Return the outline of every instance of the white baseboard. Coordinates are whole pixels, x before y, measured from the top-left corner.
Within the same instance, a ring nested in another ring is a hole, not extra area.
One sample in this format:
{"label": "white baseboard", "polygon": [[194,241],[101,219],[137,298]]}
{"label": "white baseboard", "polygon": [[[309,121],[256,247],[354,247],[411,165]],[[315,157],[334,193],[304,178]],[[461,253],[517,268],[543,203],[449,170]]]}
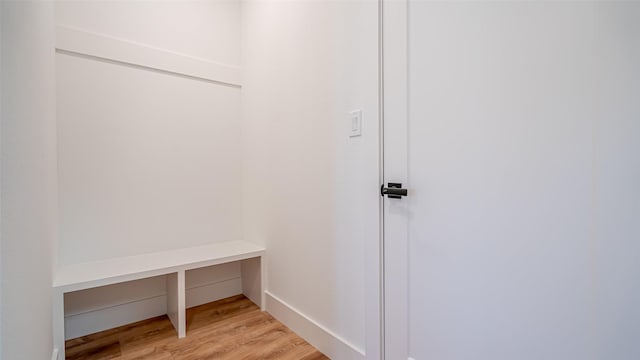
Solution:
{"label": "white baseboard", "polygon": [[299,335],[331,359],[342,360],[364,360],[365,356],[364,351],[354,346],[331,331],[299,311],[274,295],[266,291],[266,311]]}
{"label": "white baseboard", "polygon": [[51,360],[58,360],[58,358],[59,350],[56,348],[54,348],[52,352]]}

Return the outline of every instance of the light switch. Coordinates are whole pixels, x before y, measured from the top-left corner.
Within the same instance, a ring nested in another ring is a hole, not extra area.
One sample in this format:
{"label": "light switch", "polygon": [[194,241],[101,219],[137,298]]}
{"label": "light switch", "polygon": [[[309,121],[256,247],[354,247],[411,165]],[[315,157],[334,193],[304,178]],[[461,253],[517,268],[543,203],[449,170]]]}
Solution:
{"label": "light switch", "polygon": [[349,136],[352,137],[361,136],[362,134],[362,111],[360,110],[354,110],[349,113],[349,117],[350,125],[349,130],[350,128],[350,132]]}

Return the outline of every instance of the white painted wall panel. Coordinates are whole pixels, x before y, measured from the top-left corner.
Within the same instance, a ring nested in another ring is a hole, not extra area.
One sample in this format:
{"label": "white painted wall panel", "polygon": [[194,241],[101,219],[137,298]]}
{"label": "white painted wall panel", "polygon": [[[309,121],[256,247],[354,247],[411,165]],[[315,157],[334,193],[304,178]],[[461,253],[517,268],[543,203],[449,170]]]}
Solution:
{"label": "white painted wall panel", "polygon": [[236,239],[240,238],[240,174],[238,113],[240,89],[176,76],[62,54],[57,54],[58,93],[59,182],[60,202],[60,262],[66,264]]}

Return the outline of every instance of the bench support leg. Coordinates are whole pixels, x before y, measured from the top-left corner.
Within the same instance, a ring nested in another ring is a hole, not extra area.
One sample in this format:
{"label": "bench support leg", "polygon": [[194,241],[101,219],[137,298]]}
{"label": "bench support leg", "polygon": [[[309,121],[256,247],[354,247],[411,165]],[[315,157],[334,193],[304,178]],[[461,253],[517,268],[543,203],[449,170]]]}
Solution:
{"label": "bench support leg", "polygon": [[186,335],[186,317],[185,294],[185,271],[181,270],[176,273],[167,274],[167,314],[178,334],[178,338],[184,338]]}
{"label": "bench support leg", "polygon": [[264,291],[264,258],[260,256],[241,261],[242,285],[244,295],[256,304],[260,306],[263,311],[265,305],[263,295]]}
{"label": "bench support leg", "polygon": [[52,313],[53,317],[52,321],[53,331],[53,343],[54,349],[58,348],[58,359],[65,359],[65,333],[64,310],[64,293],[58,289],[54,288],[52,295]]}

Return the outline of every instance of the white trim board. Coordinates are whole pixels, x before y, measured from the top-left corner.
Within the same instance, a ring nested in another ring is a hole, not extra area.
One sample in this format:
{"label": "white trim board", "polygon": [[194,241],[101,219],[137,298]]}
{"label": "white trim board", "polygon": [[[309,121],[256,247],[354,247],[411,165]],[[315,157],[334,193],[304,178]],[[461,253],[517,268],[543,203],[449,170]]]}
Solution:
{"label": "white trim board", "polygon": [[240,69],[236,66],[222,64],[138,43],[105,35],[93,33],[78,29],[64,26],[56,26],[56,49],[63,52],[80,55],[132,65],[195,78],[202,79],[233,86],[240,87]]}
{"label": "white trim board", "polygon": [[314,346],[320,351],[332,359],[349,360],[364,360],[365,356],[364,351],[358,348],[304,314],[269,292],[265,290],[266,311]]}

